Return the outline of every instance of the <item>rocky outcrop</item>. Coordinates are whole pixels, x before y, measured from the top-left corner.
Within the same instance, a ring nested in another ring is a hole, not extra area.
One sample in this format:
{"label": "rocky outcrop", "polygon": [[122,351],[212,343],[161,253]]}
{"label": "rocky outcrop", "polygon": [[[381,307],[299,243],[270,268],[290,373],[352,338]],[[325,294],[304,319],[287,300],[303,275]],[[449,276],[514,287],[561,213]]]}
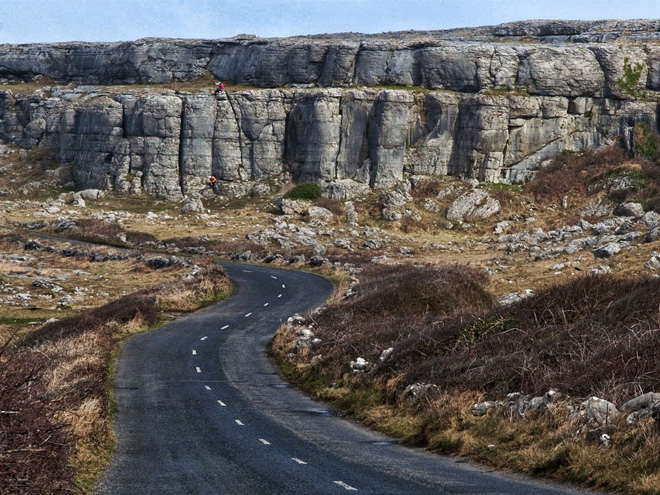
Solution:
{"label": "rocky outcrop", "polygon": [[[30,94],[0,91],[0,139],[28,148],[40,146],[56,149],[61,162],[73,162],[77,187],[151,193],[161,198],[180,199],[200,189],[211,173],[221,180],[217,190],[232,195],[251,193],[279,181],[324,183],[330,196],[348,198],[363,185],[386,189],[401,181],[405,174],[455,175],[487,182],[519,182],[529,179],[542,161],[562,150],[580,150],[609,143],[620,136],[630,146],[633,124],[641,121],[657,128],[657,93],[660,89],[660,46],[650,42],[660,38],[660,21],[536,21],[462,30],[392,33],[385,35],[340,34],[281,39],[260,39],[250,36],[219,40],[176,40],[148,39],[127,43],[74,43],[19,45],[0,45],[0,80],[29,80],[44,76],[59,82],[90,84],[162,83],[211,73],[219,79],[268,88],[223,93],[216,97],[209,90],[192,93],[164,89],[108,91],[96,86],[81,86],[74,90],[52,85]],[[401,87],[392,91],[376,88],[383,85]]]}
{"label": "rocky outcrop", "polygon": [[660,81],[657,47],[651,44],[640,47],[613,41],[652,42],[660,40],[660,23],[656,20],[586,22],[566,21],[533,21],[457,30],[390,33],[383,35],[339,34],[273,39],[262,39],[247,35],[215,40],[143,39],[133,42],[0,45],[0,78],[12,80],[30,80],[42,75],[58,82],[75,82],[83,84],[115,84],[160,83],[194,78],[207,71],[224,80],[247,83],[260,87],[311,84],[322,86],[387,85],[413,86],[469,92],[505,86],[525,88],[529,94],[552,96],[576,96],[607,97],[617,92],[616,84],[625,59],[644,64],[639,85],[657,91]]}
{"label": "rocky outcrop", "polygon": [[75,181],[79,188],[115,189],[137,193],[142,190],[163,198],[178,199],[202,187],[211,173],[221,180],[221,191],[232,183],[280,181],[317,182],[329,186],[328,195],[348,197],[352,194],[338,186],[344,184],[388,188],[401,181],[405,174],[448,174],[490,182],[514,182],[527,180],[542,161],[563,149],[578,150],[611,142],[618,136],[630,136],[635,122],[642,121],[656,127],[657,102],[600,98],[537,97],[512,94],[472,94],[364,89],[277,89],[231,92],[215,97],[208,90],[195,93],[141,90],[119,93],[102,91],[98,88],[68,89],[48,87],[29,95],[0,90],[0,137],[5,141],[24,147],[42,146],[56,149],[61,162],[73,162]]}

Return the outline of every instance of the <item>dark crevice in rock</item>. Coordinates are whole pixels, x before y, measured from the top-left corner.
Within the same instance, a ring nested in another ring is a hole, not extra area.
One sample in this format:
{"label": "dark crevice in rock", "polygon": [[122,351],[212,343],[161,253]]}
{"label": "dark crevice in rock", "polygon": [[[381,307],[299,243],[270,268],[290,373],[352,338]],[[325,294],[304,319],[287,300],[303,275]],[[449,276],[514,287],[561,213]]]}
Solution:
{"label": "dark crevice in rock", "polygon": [[180,130],[179,137],[178,160],[179,188],[180,186],[181,193],[185,195],[184,174],[184,135],[186,124],[186,103],[184,98],[181,101]]}

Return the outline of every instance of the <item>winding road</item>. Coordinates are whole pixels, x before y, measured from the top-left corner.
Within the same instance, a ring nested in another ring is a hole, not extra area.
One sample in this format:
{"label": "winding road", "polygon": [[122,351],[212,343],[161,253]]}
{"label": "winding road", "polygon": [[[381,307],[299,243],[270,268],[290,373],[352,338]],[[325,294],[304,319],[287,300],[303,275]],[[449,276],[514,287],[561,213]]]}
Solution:
{"label": "winding road", "polygon": [[550,495],[588,493],[570,488],[492,472],[464,461],[398,445],[389,438],[332,415],[332,411],[285,384],[270,362],[265,348],[275,331],[287,317],[321,305],[333,290],[329,281],[308,273],[262,267],[222,263],[235,288],[228,300],[129,339],[121,349],[115,383],[117,448],[112,463],[95,488],[98,495],[202,494],[206,495],[337,494],[356,492],[367,494],[465,494]]}

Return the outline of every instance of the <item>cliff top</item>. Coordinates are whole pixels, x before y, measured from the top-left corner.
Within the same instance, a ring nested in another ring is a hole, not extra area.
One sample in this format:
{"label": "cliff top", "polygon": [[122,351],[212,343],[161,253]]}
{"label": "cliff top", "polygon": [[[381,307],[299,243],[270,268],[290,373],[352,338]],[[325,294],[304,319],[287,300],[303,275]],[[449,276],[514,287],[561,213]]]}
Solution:
{"label": "cliff top", "polygon": [[[253,34],[240,34],[230,38],[204,39],[144,38],[135,41],[105,42],[92,42],[76,41],[53,43],[39,43],[26,45],[46,45],[59,46],[82,45],[116,45],[126,43],[150,43],[162,41],[201,44],[222,42],[237,43],[266,43],[274,41],[326,41],[331,42],[344,41],[351,42],[370,41],[374,42],[383,41],[417,42],[422,41],[459,41],[492,42],[513,41],[563,43],[585,43],[621,41],[647,41],[660,40],[660,19],[636,19],[632,20],[606,20],[590,21],[568,20],[528,20],[511,22],[488,26],[469,27],[440,30],[415,30],[374,33],[343,32],[299,35],[290,37],[272,38],[262,38]],[[4,46],[15,46],[15,44],[4,44]]]}

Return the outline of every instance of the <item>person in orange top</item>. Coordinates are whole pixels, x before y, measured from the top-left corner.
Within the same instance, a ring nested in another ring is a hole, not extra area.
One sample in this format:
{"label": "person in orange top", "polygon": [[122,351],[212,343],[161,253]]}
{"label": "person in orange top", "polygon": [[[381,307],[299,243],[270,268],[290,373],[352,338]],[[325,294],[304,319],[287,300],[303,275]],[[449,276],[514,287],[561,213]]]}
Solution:
{"label": "person in orange top", "polygon": [[209,185],[211,189],[212,189],[214,193],[217,193],[216,186],[217,178],[216,180],[215,176],[211,175],[210,177],[209,175]]}

